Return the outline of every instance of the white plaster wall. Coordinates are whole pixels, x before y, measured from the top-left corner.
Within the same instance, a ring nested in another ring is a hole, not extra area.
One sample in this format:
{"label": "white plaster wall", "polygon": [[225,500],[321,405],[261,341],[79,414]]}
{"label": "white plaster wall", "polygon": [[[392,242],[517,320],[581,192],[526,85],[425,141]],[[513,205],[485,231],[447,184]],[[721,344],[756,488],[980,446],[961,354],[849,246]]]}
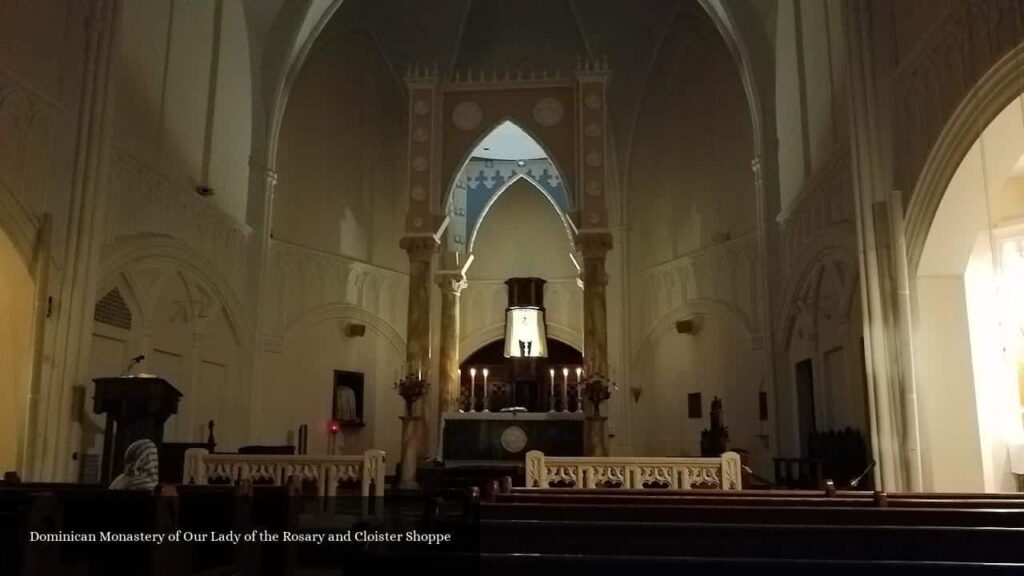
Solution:
{"label": "white plaster wall", "polygon": [[341,430],[342,441],[337,453],[356,454],[370,448],[384,449],[388,456],[388,467],[391,474],[400,458],[401,427],[399,417],[403,412],[403,403],[393,388],[404,360],[404,351],[387,339],[373,326],[368,326],[364,338],[345,337],[344,330],[350,320],[342,317],[330,317],[296,327],[285,339],[281,354],[265,355],[265,368],[271,372],[272,379],[261,395],[263,409],[257,417],[255,440],[260,443],[279,445],[295,441],[296,430],[301,423],[309,426],[308,449],[310,454],[327,454],[327,424],[331,418],[334,370],[363,372],[365,389],[364,410],[365,428]]}
{"label": "white plaster wall", "polygon": [[404,102],[395,79],[386,66],[371,39],[364,33],[348,31],[331,38],[321,39],[295,83],[283,121],[278,158],[278,183],[275,191],[273,236],[280,240],[404,271],[408,261],[397,245],[404,225],[403,178],[396,166],[405,153]]}
{"label": "white plaster wall", "polygon": [[[677,334],[673,325],[658,333],[640,354],[632,368],[632,384],[644,388],[638,403],[629,406],[639,417],[632,420],[634,442],[641,454],[655,456],[700,456],[700,432],[709,426],[710,403],[715,395],[723,401],[724,424],[730,429],[729,448],[750,451],[752,468],[763,476],[770,469],[772,453],[758,436],[771,433],[771,422],[758,420],[758,392],[763,376],[761,366],[764,350],[754,350],[742,324],[727,311],[716,307],[704,310],[701,330],[694,336]],[[689,419],[687,412],[687,393],[702,393],[702,419]]]}
{"label": "white plaster wall", "polygon": [[0,470],[13,470],[18,469],[24,435],[28,391],[31,377],[32,343],[32,314],[34,299],[34,284],[23,261],[4,232],[0,229]]}
{"label": "white plaster wall", "polygon": [[211,208],[222,211],[237,222],[245,222],[247,205],[252,101],[248,43],[241,0],[227,0],[222,3],[175,0],[156,0],[152,2],[129,2],[124,4],[120,20],[119,40],[114,63],[116,74],[114,121],[114,143],[151,171],[167,179],[173,185],[193,194],[199,185],[213,188],[213,196],[204,200]]}

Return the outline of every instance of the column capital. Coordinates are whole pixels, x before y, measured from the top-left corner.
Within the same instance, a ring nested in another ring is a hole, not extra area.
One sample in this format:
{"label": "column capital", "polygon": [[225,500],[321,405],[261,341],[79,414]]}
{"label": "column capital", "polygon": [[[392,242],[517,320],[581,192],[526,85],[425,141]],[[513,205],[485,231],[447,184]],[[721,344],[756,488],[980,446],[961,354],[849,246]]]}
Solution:
{"label": "column capital", "polygon": [[411,261],[428,262],[432,260],[433,256],[438,250],[440,244],[436,238],[428,235],[422,236],[406,236],[400,239],[400,247],[408,253]]}
{"label": "column capital", "polygon": [[435,276],[435,280],[443,293],[459,295],[464,288],[468,285],[466,277],[463,273],[456,271],[439,271]]}
{"label": "column capital", "polygon": [[606,231],[596,232],[580,232],[577,236],[575,242],[576,249],[583,253],[584,258],[603,258],[613,248],[613,237],[611,233]]}

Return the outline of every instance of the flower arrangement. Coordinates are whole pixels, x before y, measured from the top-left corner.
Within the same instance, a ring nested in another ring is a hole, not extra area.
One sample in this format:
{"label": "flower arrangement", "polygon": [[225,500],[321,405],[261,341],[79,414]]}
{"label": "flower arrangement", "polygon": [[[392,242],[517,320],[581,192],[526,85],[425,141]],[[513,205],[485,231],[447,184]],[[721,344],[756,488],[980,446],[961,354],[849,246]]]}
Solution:
{"label": "flower arrangement", "polygon": [[595,416],[600,416],[600,404],[611,397],[611,392],[618,389],[618,385],[607,377],[599,372],[589,372],[585,375],[581,384],[583,397],[592,404]]}
{"label": "flower arrangement", "polygon": [[405,401],[406,411],[406,415],[411,417],[413,414],[413,406],[416,401],[425,396],[431,384],[427,380],[422,378],[421,374],[410,372],[403,378],[394,383],[394,387]]}

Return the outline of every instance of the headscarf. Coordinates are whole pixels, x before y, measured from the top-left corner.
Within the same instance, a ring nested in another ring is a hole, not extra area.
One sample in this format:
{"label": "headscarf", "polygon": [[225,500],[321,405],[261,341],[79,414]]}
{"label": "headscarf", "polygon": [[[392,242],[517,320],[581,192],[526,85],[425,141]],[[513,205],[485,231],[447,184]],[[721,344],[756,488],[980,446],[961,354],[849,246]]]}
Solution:
{"label": "headscarf", "polygon": [[109,489],[128,490],[152,490],[157,486],[159,478],[158,473],[158,456],[156,444],[148,439],[141,439],[132,443],[126,450],[124,459],[125,463],[124,473],[115,478]]}

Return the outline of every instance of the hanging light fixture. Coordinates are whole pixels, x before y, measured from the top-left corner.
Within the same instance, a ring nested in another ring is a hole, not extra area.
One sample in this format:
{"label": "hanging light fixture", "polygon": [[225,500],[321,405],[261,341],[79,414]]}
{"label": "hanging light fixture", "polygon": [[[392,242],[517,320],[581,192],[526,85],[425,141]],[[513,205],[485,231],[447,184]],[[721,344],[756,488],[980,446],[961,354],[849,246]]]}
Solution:
{"label": "hanging light fixture", "polygon": [[508,289],[508,307],[506,311],[505,345],[504,356],[508,358],[544,358],[548,356],[545,311],[543,304],[543,288],[545,280],[537,278],[513,278],[506,281]]}

